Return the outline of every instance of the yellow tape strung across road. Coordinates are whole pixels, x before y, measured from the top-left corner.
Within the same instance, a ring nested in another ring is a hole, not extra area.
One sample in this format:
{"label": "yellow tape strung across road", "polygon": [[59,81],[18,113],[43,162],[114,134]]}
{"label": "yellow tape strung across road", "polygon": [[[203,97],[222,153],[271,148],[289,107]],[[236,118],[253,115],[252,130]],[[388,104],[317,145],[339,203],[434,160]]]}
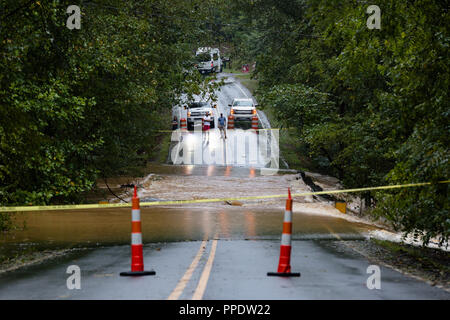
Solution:
{"label": "yellow tape strung across road", "polygon": [[[291,127],[287,128],[268,128],[250,129],[252,128],[246,129],[238,129],[241,130],[245,131],[250,130],[255,131],[276,130],[290,130],[297,129],[294,127]],[[177,129],[175,130],[156,130],[156,132],[163,133],[171,133],[179,131],[181,133],[183,133],[183,131],[180,130],[182,129]],[[236,129],[226,129],[229,130],[238,130]],[[184,131],[184,132],[188,132],[189,131]]]}
{"label": "yellow tape strung across road", "polygon": [[[60,205],[38,206],[0,207],[0,212],[13,212],[36,211],[65,210],[91,209],[106,208],[118,208],[131,207],[131,203],[115,203],[109,204],[93,204],[71,205]],[[285,193],[281,195],[275,195],[253,196],[244,197],[226,198],[199,199],[195,200],[172,200],[166,201],[144,202],[139,203],[142,206],[171,205],[198,203],[205,203],[229,201],[256,200],[260,199],[283,198],[287,196]],[[292,196],[294,197],[314,195],[333,194],[350,193],[367,191],[395,189],[401,188],[418,187],[434,184],[430,182],[424,183],[417,183],[398,185],[393,185],[374,187],[359,188],[338,190],[330,190],[315,192],[293,193]],[[450,180],[436,182],[439,184],[446,184],[450,183]]]}

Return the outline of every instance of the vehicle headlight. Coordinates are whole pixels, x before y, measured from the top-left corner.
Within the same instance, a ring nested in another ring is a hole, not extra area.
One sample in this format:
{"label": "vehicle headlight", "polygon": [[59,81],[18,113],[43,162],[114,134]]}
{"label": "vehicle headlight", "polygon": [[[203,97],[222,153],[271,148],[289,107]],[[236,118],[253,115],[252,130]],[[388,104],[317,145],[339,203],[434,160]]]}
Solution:
{"label": "vehicle headlight", "polygon": [[189,117],[191,116],[191,112],[189,110],[187,113],[188,118]]}
{"label": "vehicle headlight", "polygon": [[234,109],[231,109],[231,112],[229,113],[234,114]]}

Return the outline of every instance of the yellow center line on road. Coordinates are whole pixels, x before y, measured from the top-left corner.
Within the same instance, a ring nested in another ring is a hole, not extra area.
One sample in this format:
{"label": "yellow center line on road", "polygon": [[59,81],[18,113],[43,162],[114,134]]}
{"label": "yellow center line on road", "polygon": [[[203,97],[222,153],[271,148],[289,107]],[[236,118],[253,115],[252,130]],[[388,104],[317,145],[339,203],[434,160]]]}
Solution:
{"label": "yellow center line on road", "polygon": [[336,233],[327,225],[326,224],[322,224],[335,238],[341,241],[343,241],[343,239]]}
{"label": "yellow center line on road", "polygon": [[218,240],[214,239],[212,243],[212,245],[208,259],[201,276],[197,287],[193,295],[192,300],[202,300],[208,281],[211,271],[215,255]]}
{"label": "yellow center line on road", "polygon": [[345,246],[353,250],[361,255],[365,257],[367,257],[368,256],[361,251],[353,247],[352,247],[345,243],[345,240],[332,230],[328,225],[324,225],[325,228],[337,239]]}
{"label": "yellow center line on road", "polygon": [[180,297],[196,268],[205,250],[207,242],[207,240],[203,240],[198,251],[191,264],[183,276],[180,280],[175,288],[172,292],[167,299],[168,300],[176,300]]}

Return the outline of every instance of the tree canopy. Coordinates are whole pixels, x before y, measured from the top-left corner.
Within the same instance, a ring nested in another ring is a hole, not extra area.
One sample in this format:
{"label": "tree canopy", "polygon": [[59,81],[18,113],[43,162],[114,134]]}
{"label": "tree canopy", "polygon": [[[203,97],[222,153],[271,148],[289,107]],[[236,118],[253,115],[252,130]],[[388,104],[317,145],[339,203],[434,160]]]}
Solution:
{"label": "tree canopy", "polygon": [[68,1],[24,1],[0,0],[0,9],[0,200],[1,204],[45,204],[53,202],[78,202],[80,193],[91,189],[97,178],[118,174],[132,165],[145,162],[160,140],[158,130],[167,129],[172,106],[181,92],[199,91],[206,82],[194,73],[188,72],[194,49],[203,35],[203,27],[197,23],[205,16],[203,1],[176,1],[152,0],[123,2],[118,0],[98,1],[83,1],[79,4],[81,11],[81,30],[66,28]]}
{"label": "tree canopy", "polygon": [[[448,179],[450,171],[449,158],[449,50],[450,40],[448,29],[450,21],[446,2],[430,0],[412,1],[393,1],[383,0],[376,2],[381,10],[381,30],[369,29],[366,24],[368,4],[357,1],[302,0],[292,1],[261,0],[257,1],[243,1],[246,5],[244,12],[255,21],[263,45],[255,57],[258,62],[257,76],[260,82],[260,98],[264,106],[272,110],[278,122],[286,127],[295,127],[301,147],[298,152],[306,152],[321,171],[339,177],[346,187],[354,187],[421,182],[436,182]],[[369,203],[375,207],[374,214],[385,217],[401,230],[421,236],[427,241],[432,237],[439,237],[443,242],[450,236],[450,221],[448,195],[448,184],[434,184],[428,187],[364,194]]]}

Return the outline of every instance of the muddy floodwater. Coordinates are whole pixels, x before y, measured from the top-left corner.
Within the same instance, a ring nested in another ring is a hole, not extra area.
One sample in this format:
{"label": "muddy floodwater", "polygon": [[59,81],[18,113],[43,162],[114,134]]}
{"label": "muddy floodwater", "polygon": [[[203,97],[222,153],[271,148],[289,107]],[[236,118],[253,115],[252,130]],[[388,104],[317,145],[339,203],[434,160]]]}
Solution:
{"label": "muddy floodwater", "polygon": [[[241,207],[209,208],[141,208],[142,230],[144,243],[201,240],[205,238],[236,239],[277,239],[281,237],[283,217],[283,210],[270,209],[265,210]],[[126,244],[130,242],[131,223],[130,208],[110,209],[33,212],[17,214],[16,221],[19,225],[25,224],[25,229],[3,234],[0,243],[2,247],[15,244],[52,246],[103,246],[119,244]],[[313,239],[334,238],[336,234],[341,237],[362,238],[362,233],[368,230],[369,226],[363,224],[351,223],[345,220],[332,217],[295,213],[293,217],[293,239]]]}
{"label": "muddy floodwater", "polygon": [[[280,240],[282,230],[284,211],[284,199],[269,199],[261,202],[253,202],[233,206],[222,203],[216,203],[187,206],[154,206],[141,208],[143,243],[191,241],[216,238],[224,240],[252,240],[265,239]],[[0,257],[11,257],[36,250],[96,247],[129,244],[131,240],[131,208],[105,208],[92,210],[74,210],[23,212],[14,214],[14,219],[18,229],[0,235]],[[203,166],[170,166],[160,165],[156,167],[150,167],[150,172],[144,179],[138,180],[140,201],[154,201],[151,199],[176,200],[185,200],[282,194],[290,187],[293,193],[307,191],[306,186],[292,174],[261,175],[259,169],[247,168]],[[335,210],[332,205],[310,203],[303,211],[293,211],[293,240],[350,239],[363,239],[373,227],[365,224],[352,222],[326,214]],[[121,184],[137,181],[130,178],[110,179],[110,186],[123,197],[129,200],[131,193],[120,188]],[[307,198],[299,198],[294,201],[307,201]]]}

